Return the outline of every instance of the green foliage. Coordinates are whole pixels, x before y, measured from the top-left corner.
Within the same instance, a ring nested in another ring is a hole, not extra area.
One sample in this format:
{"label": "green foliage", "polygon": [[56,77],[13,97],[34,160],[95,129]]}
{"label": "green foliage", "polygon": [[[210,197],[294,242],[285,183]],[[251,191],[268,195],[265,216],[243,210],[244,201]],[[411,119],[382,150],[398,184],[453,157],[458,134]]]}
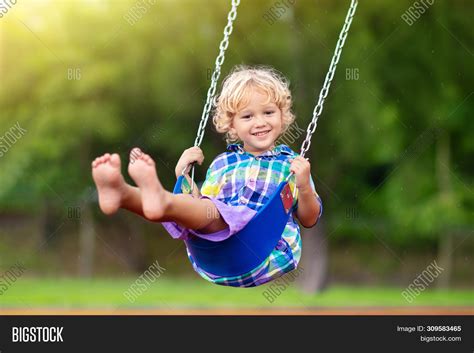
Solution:
{"label": "green foliage", "polygon": [[[0,136],[17,122],[28,131],[0,160],[0,203],[3,209],[34,207],[49,199],[61,207],[78,199],[91,184],[89,163],[94,157],[107,151],[118,151],[124,160],[130,148],[137,145],[156,157],[161,178],[168,187],[173,184],[175,163],[183,150],[193,144],[215,58],[229,7],[228,2],[175,2],[162,0],[150,5],[134,24],[125,21],[135,2],[41,2],[16,6],[0,23]],[[360,4],[312,145],[311,156],[314,179],[325,204],[325,217],[336,227],[348,206],[358,210],[357,222],[340,228],[347,234],[370,237],[361,224],[371,227],[380,224],[389,237],[437,237],[450,229],[472,229],[474,140],[472,134],[474,121],[468,115],[473,109],[472,31],[470,21],[473,5],[467,2],[435,3],[411,27],[399,17],[413,4],[409,1],[397,2],[365,2]],[[291,82],[298,125],[304,129],[309,121],[345,16],[347,2],[319,1],[298,1],[272,23],[266,21],[275,4],[272,0],[242,2],[222,74],[238,63],[271,65],[284,73]],[[206,157],[205,165],[197,171],[198,179],[205,176],[205,166],[226,147],[210,121],[203,146]],[[442,178],[440,134],[448,136],[447,180]],[[359,79],[347,79],[348,70],[356,69]],[[297,150],[303,136],[291,146]]]}

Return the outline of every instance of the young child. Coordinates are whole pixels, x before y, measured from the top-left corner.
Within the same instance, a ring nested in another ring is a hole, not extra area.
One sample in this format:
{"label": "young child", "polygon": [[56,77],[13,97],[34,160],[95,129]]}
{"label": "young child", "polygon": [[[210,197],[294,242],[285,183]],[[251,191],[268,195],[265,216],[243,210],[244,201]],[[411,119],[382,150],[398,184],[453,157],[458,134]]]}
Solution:
{"label": "young child", "polygon": [[[293,171],[294,175],[289,181],[290,190],[297,188],[297,195],[294,201],[294,211],[290,216],[280,241],[266,260],[250,272],[234,277],[219,277],[200,268],[187,253],[194,268],[203,278],[217,284],[240,287],[250,287],[260,285],[276,278],[296,268],[301,256],[301,240],[299,227],[295,220],[295,216],[304,227],[310,228],[316,224],[322,212],[322,205],[311,178],[309,162],[283,144],[275,146],[275,142],[288,128],[294,119],[291,109],[292,100],[287,81],[273,69],[261,68],[237,67],[224,81],[222,90],[217,100],[213,121],[218,132],[226,134],[228,152],[221,153],[211,163],[200,191],[195,184],[193,194],[172,194],[163,188],[157,176],[154,160],[136,148],[132,150],[128,171],[138,187],[126,184],[121,174],[120,161],[118,154],[105,154],[92,162],[92,174],[98,190],[100,207],[104,213],[111,214],[122,208],[133,212],[151,221],[161,222],[173,238],[184,240],[191,236],[217,241],[226,239],[241,230],[270,198],[280,183]],[[199,147],[191,147],[183,152],[176,166],[175,173],[178,178],[184,169],[195,161],[201,165],[205,157]],[[188,187],[191,180],[187,174]]]}

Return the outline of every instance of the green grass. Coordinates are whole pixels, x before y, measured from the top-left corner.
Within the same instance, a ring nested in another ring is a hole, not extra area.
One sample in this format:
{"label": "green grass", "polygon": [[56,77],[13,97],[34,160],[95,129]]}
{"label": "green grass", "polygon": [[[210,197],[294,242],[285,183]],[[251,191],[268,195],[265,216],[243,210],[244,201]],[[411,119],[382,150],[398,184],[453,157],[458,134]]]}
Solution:
{"label": "green grass", "polygon": [[203,280],[169,279],[158,279],[132,303],[123,294],[136,279],[135,278],[115,279],[97,279],[89,280],[65,278],[61,279],[49,278],[20,278],[0,296],[0,308],[23,308],[46,307],[69,308],[135,308],[154,307],[171,308],[182,307],[204,308],[219,307],[223,308],[288,307],[324,307],[347,306],[474,306],[474,290],[427,290],[422,293],[410,304],[401,295],[402,288],[358,287],[332,287],[319,295],[301,293],[293,286],[285,286],[281,294],[270,303],[262,294],[269,289],[269,285],[253,288],[229,288],[210,284]]}

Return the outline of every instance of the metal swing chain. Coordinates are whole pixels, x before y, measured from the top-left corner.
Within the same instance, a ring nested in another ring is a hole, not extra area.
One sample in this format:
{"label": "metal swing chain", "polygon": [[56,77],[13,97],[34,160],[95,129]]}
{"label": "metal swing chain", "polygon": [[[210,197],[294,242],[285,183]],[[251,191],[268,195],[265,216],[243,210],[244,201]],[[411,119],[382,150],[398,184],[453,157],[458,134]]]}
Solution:
{"label": "metal swing chain", "polygon": [[339,61],[342,50],[354,15],[357,7],[358,1],[356,0],[351,0],[351,4],[345,19],[344,25],[340,33],[336,48],[331,61],[330,66],[324,81],[323,87],[320,92],[317,104],[314,109],[312,120],[307,129],[307,136],[302,144],[300,154],[303,158],[310,146],[311,142],[311,138],[317,126],[318,119],[322,112],[323,108],[324,102],[328,94],[331,83],[334,76],[337,64]]}
{"label": "metal swing chain", "polygon": [[[322,112],[325,100],[328,94],[331,83],[334,76],[337,65],[354,15],[358,4],[358,0],[351,0],[351,4],[345,19],[344,24],[339,36],[334,54],[331,61],[329,69],[324,82],[323,87],[320,92],[317,104],[314,108],[312,122],[308,125],[306,138],[302,144],[300,154],[303,158],[310,146],[312,136],[317,126],[317,122]],[[194,145],[199,146],[202,141],[209,116],[210,111],[212,107],[218,81],[221,71],[221,67],[225,58],[225,52],[229,44],[229,38],[233,28],[233,23],[237,15],[237,8],[241,0],[232,0],[232,7],[228,15],[228,22],[224,30],[224,37],[219,46],[220,51],[215,63],[215,67],[211,79],[211,84],[208,90],[206,103],[203,110],[202,115]],[[192,164],[191,187],[191,192],[193,191],[194,183],[194,163]],[[186,166],[181,173],[184,175],[189,166]]]}
{"label": "metal swing chain", "polygon": [[[224,36],[219,46],[220,50],[215,62],[215,67],[211,77],[211,84],[207,93],[207,99],[202,114],[200,123],[198,129],[197,136],[194,143],[194,146],[200,146],[202,141],[209,116],[214,100],[217,85],[221,72],[221,67],[225,59],[225,53],[227,48],[228,48],[230,36],[233,30],[233,23],[237,16],[237,10],[240,0],[232,0],[232,7],[227,16],[228,20],[223,32]],[[192,172],[191,179],[191,192],[193,191],[194,183],[194,164],[193,162],[191,172]],[[186,166],[183,170],[182,174],[184,175],[189,166]]]}

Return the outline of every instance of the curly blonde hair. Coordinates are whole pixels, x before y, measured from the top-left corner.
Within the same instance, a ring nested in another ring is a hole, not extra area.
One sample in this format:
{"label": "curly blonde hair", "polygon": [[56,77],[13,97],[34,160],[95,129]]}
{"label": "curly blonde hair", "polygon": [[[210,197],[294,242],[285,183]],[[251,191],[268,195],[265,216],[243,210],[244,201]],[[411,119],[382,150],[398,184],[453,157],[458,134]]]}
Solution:
{"label": "curly blonde hair", "polygon": [[240,65],[235,67],[229,75],[224,79],[220,95],[215,99],[213,122],[218,133],[225,133],[225,139],[228,144],[240,141],[238,136],[230,132],[234,116],[250,102],[250,94],[252,89],[259,89],[268,95],[268,101],[274,102],[282,112],[282,124],[283,128],[280,136],[283,135],[296,118],[291,110],[292,104],[291,93],[289,89],[289,81],[273,68],[263,66],[253,67]]}

